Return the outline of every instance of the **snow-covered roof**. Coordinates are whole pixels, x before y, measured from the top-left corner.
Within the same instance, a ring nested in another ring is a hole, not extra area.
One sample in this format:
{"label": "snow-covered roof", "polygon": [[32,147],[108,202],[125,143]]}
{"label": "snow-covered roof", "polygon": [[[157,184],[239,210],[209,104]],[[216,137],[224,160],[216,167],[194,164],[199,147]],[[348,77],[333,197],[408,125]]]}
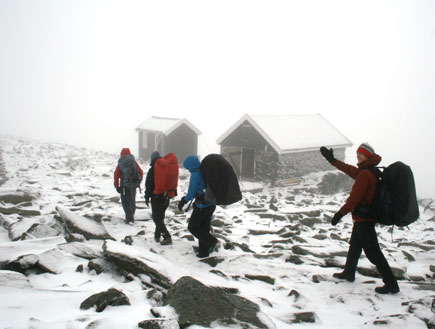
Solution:
{"label": "snow-covered roof", "polygon": [[148,119],[135,129],[136,131],[143,130],[163,133],[164,135],[168,135],[177,128],[183,124],[185,124],[191,129],[198,135],[202,133],[192,124],[186,119],[173,118],[159,117],[153,116]]}
{"label": "snow-covered roof", "polygon": [[241,118],[216,141],[219,145],[244,122],[248,121],[279,154],[307,151],[317,149],[321,146],[332,147],[348,147],[352,146],[352,142],[348,139],[329,122],[319,114],[299,115],[250,115],[246,114]]}

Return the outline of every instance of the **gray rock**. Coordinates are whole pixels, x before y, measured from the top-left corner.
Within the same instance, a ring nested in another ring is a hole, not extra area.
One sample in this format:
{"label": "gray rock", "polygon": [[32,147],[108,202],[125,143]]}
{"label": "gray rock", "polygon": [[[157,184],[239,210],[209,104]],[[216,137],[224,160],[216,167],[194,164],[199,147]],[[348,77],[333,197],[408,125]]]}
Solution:
{"label": "gray rock", "polygon": [[272,285],[275,284],[275,279],[269,276],[261,275],[252,275],[246,274],[245,277],[250,280],[256,280],[265,282]]}
{"label": "gray rock", "polygon": [[191,277],[182,277],[170,288],[166,297],[165,302],[173,307],[179,315],[178,321],[181,328],[185,328],[191,325],[197,325],[206,327],[210,327],[212,322],[216,322],[228,325],[238,324],[247,329],[251,325],[257,328],[270,328],[257,317],[260,310],[258,305],[246,299],[239,296],[226,293],[220,289],[208,287]]}
{"label": "gray rock", "polygon": [[341,173],[329,173],[324,175],[321,181],[318,186],[318,192],[322,194],[327,195],[335,194],[341,192],[345,192],[349,191],[352,187],[354,182],[348,176]]}
{"label": "gray rock", "polygon": [[284,261],[287,262],[292,263],[298,265],[305,263],[301,260],[301,258],[295,255],[293,255],[291,256]]}
{"label": "gray rock", "polygon": [[298,298],[299,300],[300,295],[301,294],[297,291],[293,289],[292,289],[288,295],[290,297],[294,297],[296,301]]}
{"label": "gray rock", "polygon": [[200,259],[200,262],[206,263],[207,264],[211,266],[211,267],[215,267],[220,263],[224,261],[224,259],[223,257],[213,256],[211,257],[209,257]]}
{"label": "gray rock", "polygon": [[144,329],[178,329],[180,328],[177,321],[176,320],[160,319],[153,319],[149,320],[145,320],[139,323],[137,327]]}
{"label": "gray rock", "polygon": [[102,312],[107,306],[111,306],[130,305],[129,300],[126,295],[117,289],[112,288],[108,290],[91,296],[81,303],[80,309],[85,310],[95,306],[97,312]]}
{"label": "gray rock", "polygon": [[255,252],[251,250],[247,244],[243,243],[242,244],[235,242],[227,242],[225,243],[224,244],[224,249],[228,250],[229,249],[231,250],[235,248],[235,247],[239,247],[241,249],[245,252],[253,253],[254,254]]}
{"label": "gray rock", "polygon": [[315,323],[316,316],[315,313],[311,312],[301,312],[297,313],[293,313],[292,315],[292,319],[289,321],[292,323]]}
{"label": "gray rock", "polygon": [[39,238],[52,237],[61,235],[63,232],[57,228],[49,225],[35,223],[24,233],[23,234],[21,238],[23,240]]}
{"label": "gray rock", "polygon": [[8,208],[0,207],[0,213],[6,215],[17,214],[24,217],[32,217],[41,215],[40,211],[34,210],[29,210],[23,209],[16,207],[12,207]]}
{"label": "gray rock", "polygon": [[34,200],[36,196],[25,193],[20,193],[22,194],[4,194],[0,195],[0,202],[9,203],[15,204],[16,205],[25,202],[30,202]]}
{"label": "gray rock", "polygon": [[324,221],[320,220],[322,219],[311,217],[307,218],[306,218],[301,221],[301,224],[309,227],[313,228],[315,225],[320,224]]}
{"label": "gray rock", "polygon": [[106,273],[117,273],[116,268],[113,264],[104,259],[100,258],[96,258],[88,262],[88,266],[89,270],[94,270],[97,274]]}

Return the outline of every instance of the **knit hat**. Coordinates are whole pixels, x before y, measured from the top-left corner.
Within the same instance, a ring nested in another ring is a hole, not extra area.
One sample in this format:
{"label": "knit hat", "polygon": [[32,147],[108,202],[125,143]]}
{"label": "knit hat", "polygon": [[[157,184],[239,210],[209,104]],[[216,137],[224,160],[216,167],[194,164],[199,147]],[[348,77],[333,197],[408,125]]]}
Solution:
{"label": "knit hat", "polygon": [[157,158],[161,157],[159,152],[157,151],[153,151],[150,156],[150,161],[152,162],[156,160]]}
{"label": "knit hat", "polygon": [[369,158],[374,154],[375,154],[375,152],[373,148],[370,144],[366,143],[362,143],[358,148],[356,152],[358,153],[362,153],[363,154]]}

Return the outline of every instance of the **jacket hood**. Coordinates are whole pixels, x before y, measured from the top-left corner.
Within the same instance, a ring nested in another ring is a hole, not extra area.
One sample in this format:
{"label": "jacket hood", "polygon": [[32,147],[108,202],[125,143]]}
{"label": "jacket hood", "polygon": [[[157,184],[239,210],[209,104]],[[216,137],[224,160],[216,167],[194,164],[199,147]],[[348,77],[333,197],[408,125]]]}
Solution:
{"label": "jacket hood", "polygon": [[131,154],[130,149],[128,148],[123,148],[121,151],[120,155],[122,156],[125,155]]}
{"label": "jacket hood", "polygon": [[186,158],[183,163],[184,168],[185,168],[190,171],[193,171],[199,169],[200,165],[200,163],[199,159],[195,156],[191,155]]}
{"label": "jacket hood", "polygon": [[359,164],[358,165],[359,168],[363,168],[372,166],[376,166],[381,162],[382,158],[377,154],[373,154],[369,159]]}

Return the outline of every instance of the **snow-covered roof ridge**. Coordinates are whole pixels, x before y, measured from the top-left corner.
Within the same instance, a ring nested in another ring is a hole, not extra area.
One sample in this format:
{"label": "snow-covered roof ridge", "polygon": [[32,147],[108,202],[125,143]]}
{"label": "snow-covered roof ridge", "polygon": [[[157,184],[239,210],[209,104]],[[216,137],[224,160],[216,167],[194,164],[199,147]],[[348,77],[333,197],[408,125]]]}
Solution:
{"label": "snow-covered roof ridge", "polygon": [[143,130],[158,132],[160,132],[167,136],[176,129],[183,124],[185,124],[191,129],[198,135],[202,134],[200,130],[195,127],[194,125],[184,118],[174,118],[153,116],[149,118],[136,128],[136,131]]}
{"label": "snow-covered roof ridge", "polygon": [[318,114],[302,114],[280,115],[253,115],[245,114],[220,137],[218,138],[217,143],[220,144],[245,121],[248,121],[279,154],[285,153],[300,152],[317,149],[321,146],[336,147],[348,147],[352,146],[352,142],[347,138],[328,121],[322,115]]}

